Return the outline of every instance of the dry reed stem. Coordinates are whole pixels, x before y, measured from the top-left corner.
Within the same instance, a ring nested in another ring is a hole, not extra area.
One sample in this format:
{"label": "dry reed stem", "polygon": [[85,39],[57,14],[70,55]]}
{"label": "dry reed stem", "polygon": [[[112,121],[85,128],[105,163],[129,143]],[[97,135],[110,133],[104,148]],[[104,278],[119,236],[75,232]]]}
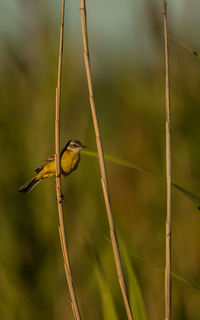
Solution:
{"label": "dry reed stem", "polygon": [[70,264],[68,249],[65,234],[64,218],[62,198],[61,187],[61,180],[60,175],[61,171],[60,166],[60,120],[61,98],[61,93],[62,71],[63,49],[64,23],[65,1],[66,0],[62,0],[61,18],[60,33],[60,43],[58,65],[58,77],[56,91],[56,105],[55,128],[55,147],[56,155],[55,153],[56,171],[56,190],[57,202],[59,218],[59,232],[64,263],[65,271],[68,285],[71,299],[71,303],[74,316],[75,320],[80,320],[81,318],[75,293],[73,283],[71,271]]}
{"label": "dry reed stem", "polygon": [[163,10],[164,32],[164,39],[165,61],[165,78],[166,112],[166,175],[167,197],[167,204],[166,227],[166,255],[165,278],[165,320],[171,320],[171,231],[172,209],[172,177],[171,154],[171,114],[170,97],[169,74],[169,61],[168,46],[167,23],[167,1],[163,0]]}
{"label": "dry reed stem", "polygon": [[111,240],[117,272],[119,282],[122,294],[127,315],[129,320],[133,320],[133,318],[131,310],[127,291],[121,259],[117,239],[113,218],[112,213],[110,198],[107,179],[104,156],[99,126],[96,108],[95,104],[91,74],[89,54],[88,39],[87,30],[86,9],[86,5],[85,0],[81,0],[81,13],[82,33],[83,39],[84,59],[86,71],[88,85],[90,105],[92,114],[96,140],[97,149],[101,175],[101,180],[104,198],[106,206],[108,221],[109,221],[110,233]]}

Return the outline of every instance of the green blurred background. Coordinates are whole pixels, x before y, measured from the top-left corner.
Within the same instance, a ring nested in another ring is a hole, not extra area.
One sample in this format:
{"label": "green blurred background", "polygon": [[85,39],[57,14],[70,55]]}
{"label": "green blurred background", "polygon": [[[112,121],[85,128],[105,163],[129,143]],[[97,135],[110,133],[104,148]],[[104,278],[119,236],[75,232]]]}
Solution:
{"label": "green blurred background", "polygon": [[[28,195],[19,194],[17,188],[34,175],[34,171],[54,150],[55,86],[56,88],[60,8],[56,1],[22,1],[0,0],[0,90],[1,104],[0,115],[1,171],[0,216],[1,220],[0,245],[0,320],[25,319],[73,319],[65,277],[58,233],[58,220],[54,179],[42,183]],[[90,1],[88,3],[88,19],[92,69],[96,100],[105,153],[127,159],[162,175],[165,171],[165,123],[164,68],[162,20],[162,1],[155,0],[131,1]],[[147,316],[149,320],[164,319],[164,272],[156,267],[165,265],[165,184],[155,177],[108,162],[107,166],[114,216],[118,231],[126,245],[142,291]],[[66,225],[74,280],[83,319],[103,319],[102,307],[100,302],[101,294],[96,275],[97,261],[91,252],[90,244],[100,259],[110,286],[120,319],[126,319],[114,265],[104,203],[101,188],[98,161],[83,154],[79,169],[62,182]],[[196,194],[200,194],[200,151],[199,147],[200,133],[200,99],[199,95],[200,81],[200,60],[170,40],[170,63],[172,114],[173,178],[177,183]],[[63,144],[70,138],[80,139],[91,150],[96,150],[94,133],[88,98],[87,86],[82,54],[79,1],[66,1],[66,14],[63,76],[61,138]],[[199,211],[178,192],[173,191],[172,270],[195,286],[200,286],[200,215]],[[169,1],[169,34],[195,49],[199,50],[199,2],[185,1]],[[173,278],[172,299],[172,319],[200,319],[200,291]]]}

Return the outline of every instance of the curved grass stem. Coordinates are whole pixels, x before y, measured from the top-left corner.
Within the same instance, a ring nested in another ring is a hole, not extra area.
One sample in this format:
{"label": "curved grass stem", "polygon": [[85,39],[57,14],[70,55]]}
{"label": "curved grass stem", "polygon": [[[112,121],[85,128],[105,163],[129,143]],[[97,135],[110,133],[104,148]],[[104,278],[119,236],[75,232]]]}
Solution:
{"label": "curved grass stem", "polygon": [[81,318],[78,305],[73,283],[68,250],[67,243],[65,235],[64,216],[63,207],[61,187],[61,179],[60,175],[61,171],[60,166],[60,120],[61,98],[61,94],[62,72],[63,50],[64,23],[65,1],[66,0],[62,0],[61,18],[60,35],[60,43],[58,65],[58,77],[56,91],[56,102],[55,125],[55,149],[56,155],[55,153],[56,171],[56,190],[57,202],[59,218],[59,232],[64,263],[65,271],[71,299],[71,303],[74,316],[75,320],[80,320]]}
{"label": "curved grass stem", "polygon": [[97,146],[99,165],[100,165],[101,179],[102,186],[104,198],[106,206],[107,215],[110,229],[110,234],[116,268],[117,270],[118,279],[122,294],[127,316],[129,320],[133,320],[132,312],[130,306],[126,284],[123,270],[119,248],[117,239],[113,217],[109,192],[105,163],[102,143],[101,136],[94,97],[92,80],[91,76],[91,72],[89,55],[88,38],[87,31],[86,8],[86,4],[85,0],[81,0],[81,17],[82,29],[83,45],[84,59],[86,71],[88,85],[90,105],[92,114]]}
{"label": "curved grass stem", "polygon": [[171,153],[171,117],[170,94],[169,71],[169,65],[168,42],[167,19],[167,0],[163,0],[163,12],[164,34],[164,41],[165,63],[165,87],[166,109],[166,177],[167,199],[167,203],[166,226],[166,254],[165,277],[165,320],[171,320],[171,241],[172,207],[172,176]]}

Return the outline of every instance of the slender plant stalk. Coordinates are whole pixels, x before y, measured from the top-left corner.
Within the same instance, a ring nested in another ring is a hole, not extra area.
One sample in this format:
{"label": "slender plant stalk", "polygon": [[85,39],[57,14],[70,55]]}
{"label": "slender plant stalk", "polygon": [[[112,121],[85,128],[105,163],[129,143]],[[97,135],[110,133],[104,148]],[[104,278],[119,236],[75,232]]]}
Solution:
{"label": "slender plant stalk", "polygon": [[56,188],[57,202],[59,218],[59,232],[64,263],[65,271],[68,285],[71,299],[71,303],[74,316],[75,320],[80,320],[81,318],[79,310],[76,296],[73,283],[70,264],[68,249],[65,235],[64,216],[62,199],[61,186],[61,179],[60,174],[61,176],[60,159],[60,120],[61,98],[61,93],[62,71],[63,50],[64,26],[65,2],[65,0],[62,0],[61,18],[60,33],[60,43],[58,65],[58,77],[56,91],[56,105],[55,128],[55,147],[56,155],[55,153],[56,171]]}
{"label": "slender plant stalk", "polygon": [[169,74],[169,64],[168,45],[167,22],[167,0],[163,0],[163,9],[164,31],[164,39],[165,61],[165,78],[166,112],[166,175],[167,197],[167,204],[166,227],[166,254],[165,277],[165,320],[171,320],[171,232],[172,210],[172,177],[171,154],[171,114],[170,97]]}
{"label": "slender plant stalk", "polygon": [[89,55],[88,38],[87,31],[86,8],[86,4],[85,0],[81,0],[81,18],[82,28],[84,59],[88,84],[89,96],[90,103],[93,120],[94,127],[96,138],[96,142],[101,175],[101,180],[104,198],[106,206],[107,213],[110,230],[110,234],[111,240],[114,256],[117,272],[119,282],[123,298],[128,319],[132,320],[133,318],[130,306],[127,289],[125,281],[123,269],[120,254],[112,213],[110,198],[106,172],[104,156],[99,125],[95,103],[93,89],[91,74],[90,62]]}

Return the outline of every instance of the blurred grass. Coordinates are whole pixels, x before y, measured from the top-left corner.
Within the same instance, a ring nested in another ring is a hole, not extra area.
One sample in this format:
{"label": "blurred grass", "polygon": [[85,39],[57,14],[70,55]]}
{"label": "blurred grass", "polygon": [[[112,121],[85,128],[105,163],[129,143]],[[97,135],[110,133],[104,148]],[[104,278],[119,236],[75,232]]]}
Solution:
{"label": "blurred grass", "polygon": [[140,285],[139,285],[137,277],[135,272],[127,249],[122,240],[121,238],[120,240],[120,244],[124,261],[125,266],[127,273],[127,281],[129,286],[129,290],[131,306],[133,311],[133,316],[135,320],[147,320],[145,308]]}
{"label": "blurred grass", "polygon": [[[113,163],[127,167],[133,169],[140,171],[144,173],[150,174],[156,177],[165,181],[165,178],[160,176],[157,174],[148,169],[143,168],[132,162],[113,156],[109,155],[105,155],[105,160],[109,161]],[[199,211],[200,207],[200,197],[192,193],[180,186],[172,182],[172,186],[182,193],[182,195],[189,199],[196,207]],[[97,152],[83,150],[82,153],[83,154],[93,157],[98,158],[98,156]]]}
{"label": "blurred grass", "polygon": [[[21,41],[19,46],[9,38],[1,38],[6,55],[1,56],[0,92],[1,96],[0,127],[0,141],[2,153],[0,158],[1,172],[0,214],[1,222],[0,245],[0,318],[5,320],[20,319],[73,319],[65,280],[57,227],[57,213],[54,179],[44,182],[26,197],[17,192],[18,187],[31,177],[35,168],[54,152],[54,109],[57,62],[57,36],[48,18],[40,19],[38,14],[38,27],[30,32],[28,38]],[[115,59],[106,64],[104,58],[99,53],[94,56],[95,93],[106,154],[116,155],[156,172],[164,173],[165,133],[163,54],[161,48],[157,47],[158,54],[150,64],[135,64],[124,56],[117,64]],[[96,278],[96,260],[88,256],[86,239],[80,231],[79,219],[86,225],[91,235],[94,248],[101,255],[114,298],[118,319],[124,319],[124,312],[109,243],[105,239],[109,234],[99,176],[98,162],[90,157],[83,156],[78,170],[62,181],[65,197],[64,201],[66,220],[73,274],[84,319],[101,319],[103,313],[102,306],[99,302],[99,285]],[[138,171],[107,163],[113,208],[117,224],[127,248],[131,248],[129,254],[148,257],[158,265],[164,265],[165,183]],[[200,108],[199,91],[200,83],[199,60],[181,47],[171,42],[170,49],[172,97],[173,180],[194,194],[199,194],[200,171],[199,128]],[[66,45],[65,51],[62,118],[62,143],[71,138],[80,139],[91,150],[96,150],[88,99],[81,52],[75,52]],[[173,250],[172,268],[174,272],[196,286],[200,285],[199,267],[200,263],[200,255],[199,212],[174,189],[173,196],[173,232],[172,236]],[[154,266],[136,259],[133,264],[140,286],[148,319],[161,319],[164,311],[164,275]],[[173,279],[173,318],[179,320],[189,319],[198,320],[200,312],[199,291],[186,284]],[[102,291],[109,293],[104,282]],[[157,34],[152,34],[153,42],[157,40]],[[101,68],[95,70],[97,63]]]}
{"label": "blurred grass", "polygon": [[120,318],[117,316],[117,312],[115,309],[114,302],[111,293],[111,291],[103,275],[98,267],[97,267],[96,271],[96,275],[97,281],[99,284],[100,291],[101,295],[102,303],[103,315],[103,319],[108,320],[110,319],[117,320]]}

